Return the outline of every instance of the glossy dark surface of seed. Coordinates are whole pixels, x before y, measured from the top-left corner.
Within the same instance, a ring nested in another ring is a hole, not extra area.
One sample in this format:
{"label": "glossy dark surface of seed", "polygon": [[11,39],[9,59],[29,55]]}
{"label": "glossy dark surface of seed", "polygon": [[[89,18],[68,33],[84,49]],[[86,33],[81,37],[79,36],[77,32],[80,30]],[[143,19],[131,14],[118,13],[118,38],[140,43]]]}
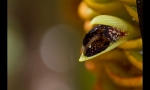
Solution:
{"label": "glossy dark surface of seed", "polygon": [[97,25],[89,31],[85,36],[83,40],[84,51],[84,55],[89,57],[97,54],[103,51],[108,47],[109,47],[110,44],[117,41],[118,40],[123,36],[126,34],[122,32],[121,31],[116,29],[116,28],[105,25]]}

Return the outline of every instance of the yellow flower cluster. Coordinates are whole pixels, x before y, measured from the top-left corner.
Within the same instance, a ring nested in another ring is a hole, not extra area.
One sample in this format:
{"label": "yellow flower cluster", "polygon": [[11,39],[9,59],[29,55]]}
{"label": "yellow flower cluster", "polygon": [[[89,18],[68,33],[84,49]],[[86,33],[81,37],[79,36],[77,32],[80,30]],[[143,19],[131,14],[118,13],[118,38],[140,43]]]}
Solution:
{"label": "yellow flower cluster", "polygon": [[85,67],[90,71],[95,74],[96,78],[97,76],[97,80],[93,89],[94,90],[142,90],[143,83],[143,76],[142,72],[143,68],[142,57],[143,54],[142,49],[142,40],[140,32],[138,15],[137,12],[136,0],[82,0],[78,7],[78,14],[85,22],[83,26],[86,34],[88,32],[96,25],[106,25],[117,28],[127,33],[128,35],[112,44],[105,50],[96,55],[88,57],[84,55],[83,50],[80,58],[79,61],[85,61]]}

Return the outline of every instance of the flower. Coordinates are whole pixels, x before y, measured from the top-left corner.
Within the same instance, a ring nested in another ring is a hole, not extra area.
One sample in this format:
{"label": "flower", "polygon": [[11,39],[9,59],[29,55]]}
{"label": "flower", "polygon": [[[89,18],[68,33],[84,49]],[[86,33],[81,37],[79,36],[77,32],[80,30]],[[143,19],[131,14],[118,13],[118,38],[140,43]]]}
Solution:
{"label": "flower", "polygon": [[[85,22],[84,29],[86,33],[86,34],[83,40],[83,49],[79,61],[85,61],[85,65],[87,69],[95,74],[97,78],[96,85],[96,89],[94,90],[110,90],[106,85],[110,86],[112,90],[127,90],[137,89],[141,90],[142,88],[142,77],[143,79],[142,70],[143,70],[142,65],[143,65],[142,60],[142,50],[142,41],[139,23],[140,19],[138,17],[137,9],[135,0],[83,0],[79,6],[78,11],[79,15]],[[89,68],[90,66],[91,64],[93,68]],[[100,85],[97,83],[101,83]],[[100,88],[102,89],[97,89]]]}

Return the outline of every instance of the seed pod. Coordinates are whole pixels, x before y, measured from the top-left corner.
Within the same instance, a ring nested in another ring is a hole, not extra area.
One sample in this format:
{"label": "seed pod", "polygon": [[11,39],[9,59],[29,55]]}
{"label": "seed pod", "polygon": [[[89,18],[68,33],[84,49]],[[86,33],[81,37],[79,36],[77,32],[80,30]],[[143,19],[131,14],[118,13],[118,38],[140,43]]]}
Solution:
{"label": "seed pod", "polygon": [[113,49],[118,46],[124,42],[128,39],[130,39],[136,35],[138,34],[134,34],[138,31],[135,31],[132,25],[125,21],[117,17],[112,16],[108,15],[100,15],[96,17],[89,23],[93,26],[96,26],[88,32],[85,36],[83,42],[83,52],[79,60],[79,61],[83,61],[91,59],[97,56],[107,52]]}

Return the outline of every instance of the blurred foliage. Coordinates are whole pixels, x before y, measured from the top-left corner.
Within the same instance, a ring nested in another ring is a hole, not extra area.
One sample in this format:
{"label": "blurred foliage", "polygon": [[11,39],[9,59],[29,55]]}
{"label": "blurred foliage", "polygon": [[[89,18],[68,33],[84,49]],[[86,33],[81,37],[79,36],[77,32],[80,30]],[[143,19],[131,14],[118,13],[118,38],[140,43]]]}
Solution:
{"label": "blurred foliage", "polygon": [[84,65],[86,65],[84,63],[80,63],[78,66],[76,74],[76,79],[77,77],[76,81],[77,85],[77,89],[75,90],[91,90],[95,87],[93,87],[95,83],[96,79],[95,75],[87,70]]}
{"label": "blurred foliage", "polygon": [[[51,71],[46,68],[43,63],[39,54],[39,49],[41,42],[41,40],[47,29],[54,25],[61,24],[66,24],[75,28],[80,34],[82,38],[84,34],[83,27],[83,22],[79,17],[77,13],[77,8],[81,0],[45,0],[47,1],[39,0],[8,0],[8,10],[7,8],[8,16],[8,27],[7,25],[8,31],[8,37],[8,61],[7,59],[8,65],[8,74],[9,74],[8,79],[8,90],[31,90],[32,85],[35,81],[34,82],[34,78],[39,78],[45,75],[47,75]],[[95,79],[93,75],[85,69],[84,65],[83,63],[79,63],[79,65],[75,67],[75,83],[77,90],[89,90],[92,86]],[[10,73],[14,73],[12,76]]]}

